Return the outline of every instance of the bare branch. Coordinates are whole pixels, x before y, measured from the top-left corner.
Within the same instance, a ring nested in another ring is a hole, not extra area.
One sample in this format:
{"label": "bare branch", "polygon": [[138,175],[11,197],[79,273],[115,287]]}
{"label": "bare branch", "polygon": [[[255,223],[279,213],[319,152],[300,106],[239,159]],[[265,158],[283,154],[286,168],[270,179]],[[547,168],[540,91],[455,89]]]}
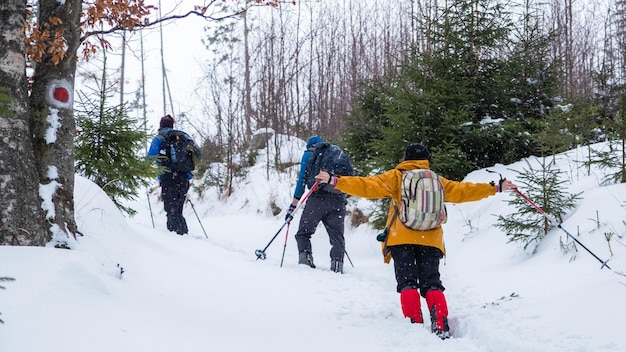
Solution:
{"label": "bare branch", "polygon": [[[152,22],[148,22],[144,24],[138,24],[135,28],[139,27],[139,30],[146,28],[150,28],[160,23],[186,18],[193,15],[203,18],[208,21],[219,21],[239,16],[253,6],[260,6],[258,5],[250,5],[231,14],[218,17],[211,16],[206,14],[205,11],[192,10],[182,15],[174,15],[161,18]],[[81,37],[80,41],[83,42],[90,37],[104,35],[128,29],[122,25],[118,25],[106,30],[94,31],[87,32]]]}

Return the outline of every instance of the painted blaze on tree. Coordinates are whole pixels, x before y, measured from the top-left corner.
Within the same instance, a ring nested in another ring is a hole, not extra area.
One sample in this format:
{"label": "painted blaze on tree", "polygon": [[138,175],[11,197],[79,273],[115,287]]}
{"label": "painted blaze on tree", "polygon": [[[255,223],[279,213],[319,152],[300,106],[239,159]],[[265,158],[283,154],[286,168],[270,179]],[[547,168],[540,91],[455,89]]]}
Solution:
{"label": "painted blaze on tree", "polygon": [[69,100],[69,94],[67,89],[62,87],[55,87],[53,91],[53,96],[55,100],[60,102],[63,103],[67,103]]}
{"label": "painted blaze on tree", "polygon": [[48,93],[48,102],[53,106],[57,108],[73,108],[73,96],[72,92],[74,91],[73,84],[66,80],[54,80],[49,84]]}

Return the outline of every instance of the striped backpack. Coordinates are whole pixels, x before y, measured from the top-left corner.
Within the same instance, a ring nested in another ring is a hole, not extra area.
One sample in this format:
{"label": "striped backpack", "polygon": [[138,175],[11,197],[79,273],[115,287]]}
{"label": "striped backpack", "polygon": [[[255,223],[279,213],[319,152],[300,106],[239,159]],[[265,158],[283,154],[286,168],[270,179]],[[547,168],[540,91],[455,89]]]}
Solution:
{"label": "striped backpack", "polygon": [[414,169],[412,170],[403,170],[402,183],[403,188],[400,208],[397,212],[401,222],[406,226],[412,229],[421,231],[433,229],[438,227],[447,220],[447,212],[445,207],[443,186],[438,175],[430,170],[426,169]]}

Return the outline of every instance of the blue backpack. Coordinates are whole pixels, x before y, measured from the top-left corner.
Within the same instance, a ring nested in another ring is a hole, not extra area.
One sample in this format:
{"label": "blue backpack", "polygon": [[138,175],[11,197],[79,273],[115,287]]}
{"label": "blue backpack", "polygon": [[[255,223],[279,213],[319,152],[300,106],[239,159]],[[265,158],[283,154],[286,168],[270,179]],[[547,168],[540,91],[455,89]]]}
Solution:
{"label": "blue backpack", "polygon": [[312,188],[315,183],[315,176],[322,170],[327,171],[330,175],[354,176],[354,171],[349,158],[339,146],[326,142],[314,144],[308,151],[312,153],[311,154],[305,173],[305,182],[308,188]]}

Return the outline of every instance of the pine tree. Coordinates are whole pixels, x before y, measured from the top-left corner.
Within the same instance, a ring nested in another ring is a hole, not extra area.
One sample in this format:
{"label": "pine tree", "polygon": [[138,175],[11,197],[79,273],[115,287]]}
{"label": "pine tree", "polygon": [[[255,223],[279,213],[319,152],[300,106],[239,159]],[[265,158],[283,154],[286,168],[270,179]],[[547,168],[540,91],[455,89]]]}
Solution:
{"label": "pine tree", "polygon": [[103,110],[101,115],[94,116],[89,112],[77,113],[77,123],[78,131],[76,135],[75,155],[77,172],[99,185],[113,201],[119,209],[131,215],[136,212],[132,209],[123,205],[122,200],[134,199],[138,194],[140,188],[149,185],[149,179],[157,176],[157,170],[153,164],[138,155],[143,151],[146,135],[140,123],[136,120],[128,117],[126,107],[115,106]]}
{"label": "pine tree", "polygon": [[391,123],[386,114],[388,101],[393,95],[393,90],[385,79],[375,79],[368,81],[362,82],[355,88],[354,108],[344,119],[344,135],[342,148],[350,155],[357,175],[369,175],[372,171],[387,169],[394,166],[397,161],[401,160],[404,144],[394,145],[387,140],[384,131],[390,128]]}
{"label": "pine tree", "polygon": [[[443,175],[447,175],[461,181],[466,175],[465,170],[469,170],[473,169],[475,165],[470,161],[469,161],[467,156],[456,143],[446,143],[444,142],[441,147],[433,147],[431,151],[431,158],[433,169],[436,172]],[[464,173],[461,176],[460,173]]]}
{"label": "pine tree", "polygon": [[626,154],[624,151],[626,147],[626,139],[611,140],[608,145],[610,150],[602,150],[592,149],[591,154],[588,160],[584,162],[584,165],[588,167],[595,166],[605,171],[605,175],[601,182],[604,185],[616,183],[626,183]]}
{"label": "pine tree", "polygon": [[99,86],[90,97],[79,91],[76,113],[76,122],[78,131],[75,136],[75,150],[76,168],[78,172],[101,187],[104,191],[113,201],[119,209],[131,215],[135,214],[134,210],[121,204],[123,200],[134,199],[138,194],[139,189],[149,184],[149,178],[155,178],[158,172],[153,163],[146,160],[144,156],[140,156],[144,151],[147,136],[143,124],[128,116],[128,109],[126,105],[109,106],[107,103],[113,91],[106,80],[106,54],[100,80],[95,79]]}
{"label": "pine tree", "polygon": [[535,146],[535,150],[541,157],[551,155],[554,160],[557,154],[570,149],[575,146],[572,143],[572,137],[567,127],[569,113],[558,108],[555,108],[545,118],[536,122],[536,125],[539,126],[538,130],[532,136]]}
{"label": "pine tree", "polygon": [[[528,168],[523,169],[516,178],[518,186],[526,191],[526,196],[560,224],[569,210],[574,208],[581,193],[572,195],[566,193],[564,184],[566,181],[559,178],[560,170],[556,168],[554,162],[544,158],[540,158],[538,167],[533,167],[527,158],[526,161]],[[531,205],[521,197],[515,197],[508,203],[518,210],[514,213],[505,217],[501,215],[498,218],[496,226],[504,231],[511,242],[521,242],[525,250],[532,248],[532,253],[554,225]]]}
{"label": "pine tree", "polygon": [[[499,163],[509,163],[529,155],[532,148],[531,140],[525,131],[531,124],[516,115],[517,106],[511,96],[515,84],[514,71],[508,67],[521,65],[509,61],[505,55],[510,44],[511,20],[505,6],[491,0],[454,0],[437,9],[436,14],[426,20],[426,28],[417,28],[417,36],[425,36],[425,46],[410,51],[395,71],[382,78],[367,82],[359,87],[353,109],[344,121],[347,147],[357,161],[357,167],[366,170],[387,169],[401,158],[403,148],[411,142],[421,142],[434,150],[457,149],[460,153],[439,155],[438,162],[447,165],[441,175],[453,179],[460,179],[477,167],[484,167]],[[465,160],[444,160],[445,155],[462,156]],[[447,167],[458,161],[457,167]],[[494,123],[484,124],[490,118]],[[433,168],[437,171],[437,164],[433,163]]]}

